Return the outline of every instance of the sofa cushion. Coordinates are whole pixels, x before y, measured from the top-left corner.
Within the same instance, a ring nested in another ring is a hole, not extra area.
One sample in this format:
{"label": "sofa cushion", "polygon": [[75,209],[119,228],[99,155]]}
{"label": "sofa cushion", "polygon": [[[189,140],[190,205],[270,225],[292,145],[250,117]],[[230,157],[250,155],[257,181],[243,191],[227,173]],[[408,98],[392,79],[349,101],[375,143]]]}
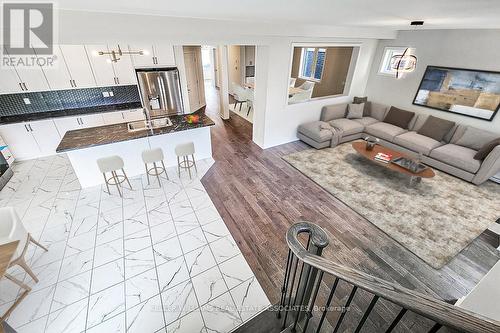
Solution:
{"label": "sofa cushion", "polygon": [[350,119],[344,119],[338,119],[330,121],[329,124],[333,127],[337,128],[343,131],[343,136],[355,134],[362,132],[364,128],[364,126],[358,122],[355,121]]}
{"label": "sofa cushion", "polygon": [[393,106],[392,105],[384,119],[384,122],[407,130],[408,126],[415,115],[415,113],[397,108]]}
{"label": "sofa cushion", "polygon": [[365,128],[365,132],[376,137],[386,140],[393,143],[394,138],[399,135],[408,131],[404,129],[384,122],[379,122],[368,126]]}
{"label": "sofa cushion", "polygon": [[325,106],[324,105],[321,111],[321,113],[320,120],[326,122],[336,119],[344,118],[346,114],[347,108],[347,104],[343,103],[344,104],[337,104]]}
{"label": "sofa cushion", "polygon": [[411,150],[425,155],[429,155],[432,150],[438,147],[443,145],[442,143],[434,139],[417,133],[418,132],[410,131],[412,132],[407,132],[397,136],[394,139],[394,143]]}
{"label": "sofa cushion", "polygon": [[298,126],[298,132],[304,135],[317,142],[322,142],[331,140],[332,134],[331,128],[328,123],[321,121],[316,121],[303,124]]}
{"label": "sofa cushion", "polygon": [[364,107],[365,104],[363,103],[359,104],[348,104],[346,118],[349,119],[360,119],[363,117]]}
{"label": "sofa cushion", "polygon": [[500,145],[500,138],[496,138],[498,139],[493,140],[486,144],[478,151],[474,157],[474,159],[482,161],[483,160],[487,157],[496,146]]}
{"label": "sofa cushion", "polygon": [[455,144],[476,150],[480,150],[483,146],[495,139],[499,137],[500,135],[495,133],[468,126],[463,134],[455,143]]}
{"label": "sofa cushion", "polygon": [[365,127],[375,123],[380,122],[376,119],[371,117],[362,117],[364,118],[356,119],[352,119],[355,121],[359,123]]}
{"label": "sofa cushion", "polygon": [[422,126],[417,132],[419,134],[432,138],[437,141],[442,141],[444,138],[455,125],[454,122],[432,116],[429,116],[425,122]]}
{"label": "sofa cushion", "polygon": [[388,109],[389,109],[387,105],[372,102],[368,102],[370,111],[368,115],[380,121],[384,119]]}
{"label": "sofa cushion", "polygon": [[478,152],[474,150],[466,147],[453,144],[446,144],[431,151],[430,156],[431,157],[442,162],[466,171],[472,173],[476,173],[479,169],[481,165],[479,161],[474,159],[474,155]]}

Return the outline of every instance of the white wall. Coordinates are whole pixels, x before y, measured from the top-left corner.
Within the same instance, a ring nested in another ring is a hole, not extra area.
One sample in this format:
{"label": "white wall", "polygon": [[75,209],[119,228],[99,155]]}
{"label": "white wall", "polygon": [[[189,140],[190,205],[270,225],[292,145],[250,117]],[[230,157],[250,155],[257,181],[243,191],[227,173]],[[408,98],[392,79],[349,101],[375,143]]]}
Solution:
{"label": "white wall", "polygon": [[[291,39],[283,41],[276,41],[270,46],[269,65],[267,75],[267,96],[265,114],[264,148],[286,143],[297,140],[296,134],[298,125],[311,121],[319,120],[321,108],[327,105],[351,101],[353,96],[364,94],[372,59],[377,45],[377,40],[369,39],[355,39],[351,40],[337,39],[331,39],[322,43],[332,45],[336,43],[344,45],[356,45],[360,48],[348,95],[321,99],[296,104],[288,105],[288,87],[293,47],[292,43],[311,43],[318,44],[322,42],[316,39],[310,40],[303,39]],[[256,60],[256,68],[258,72],[261,65],[259,53]],[[257,88],[260,84],[260,79],[258,74],[256,80]]]}
{"label": "white wall", "polygon": [[[500,132],[500,117],[499,113],[491,122],[419,106],[411,105],[427,65],[465,68],[500,71],[499,55],[500,51],[500,30],[423,30],[421,31],[405,31],[399,33],[397,39],[380,41],[373,63],[366,91],[368,98],[373,101],[389,104],[419,113],[431,114],[435,116],[493,131]],[[418,59],[417,69],[398,80],[394,78],[377,74],[385,46],[410,46],[415,48]]]}

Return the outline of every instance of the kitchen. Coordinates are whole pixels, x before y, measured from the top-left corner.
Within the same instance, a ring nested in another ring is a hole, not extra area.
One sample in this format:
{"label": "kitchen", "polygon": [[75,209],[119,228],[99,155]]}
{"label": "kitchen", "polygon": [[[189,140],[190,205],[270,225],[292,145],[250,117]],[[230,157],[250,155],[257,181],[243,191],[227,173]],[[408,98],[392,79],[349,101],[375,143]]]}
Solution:
{"label": "kitchen", "polygon": [[124,159],[125,169],[129,177],[145,173],[141,154],[143,150],[159,147],[163,150],[167,167],[177,165],[174,149],[177,144],[193,141],[196,151],[194,158],[198,160],[211,157],[210,133],[209,128],[214,123],[203,114],[187,119],[184,115],[192,112],[183,90],[190,84],[185,77],[185,68],[176,68],[178,61],[183,67],[185,62],[175,60],[183,55],[182,47],[166,44],[134,46],[133,45],[54,45],[54,65],[35,68],[17,67],[3,67],[1,71],[2,77],[0,89],[0,134],[14,160],[32,159],[66,152],[71,162],[82,187],[93,186],[104,182],[95,160],[111,155],[117,155]]}

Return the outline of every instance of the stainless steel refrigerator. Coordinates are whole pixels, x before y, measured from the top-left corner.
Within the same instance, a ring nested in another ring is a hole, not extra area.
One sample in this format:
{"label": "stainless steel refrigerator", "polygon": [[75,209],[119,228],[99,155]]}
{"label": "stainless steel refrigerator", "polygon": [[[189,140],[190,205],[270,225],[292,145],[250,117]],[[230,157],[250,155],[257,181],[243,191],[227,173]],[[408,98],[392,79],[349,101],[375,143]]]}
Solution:
{"label": "stainless steel refrigerator", "polygon": [[174,67],[167,68],[138,68],[136,71],[143,106],[152,118],[163,116],[184,114],[184,109],[182,99],[178,68]]}

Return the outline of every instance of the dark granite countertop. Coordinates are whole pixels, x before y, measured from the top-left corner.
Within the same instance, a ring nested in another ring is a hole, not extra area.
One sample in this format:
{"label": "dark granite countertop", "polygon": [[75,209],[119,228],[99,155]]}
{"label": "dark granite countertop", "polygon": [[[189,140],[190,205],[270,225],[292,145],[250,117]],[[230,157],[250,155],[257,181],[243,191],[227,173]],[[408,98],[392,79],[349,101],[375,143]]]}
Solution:
{"label": "dark granite countertop", "polygon": [[172,126],[150,130],[142,130],[129,132],[127,128],[127,123],[123,123],[96,127],[67,131],[56,150],[58,153],[97,146],[109,144],[153,136],[167,134],[192,129],[210,126],[215,124],[212,119],[206,116],[204,112],[199,111],[194,113],[200,115],[200,122],[196,124],[190,124],[186,122],[184,118],[187,115],[181,115],[169,116],[173,124]]}
{"label": "dark granite countertop", "polygon": [[91,114],[101,113],[108,112],[131,109],[135,109],[142,108],[142,104],[139,102],[134,102],[130,103],[126,103],[106,105],[81,108],[64,109],[51,111],[29,113],[27,114],[20,114],[5,116],[0,116],[0,124],[6,124],[40,120],[59,117],[72,116]]}

